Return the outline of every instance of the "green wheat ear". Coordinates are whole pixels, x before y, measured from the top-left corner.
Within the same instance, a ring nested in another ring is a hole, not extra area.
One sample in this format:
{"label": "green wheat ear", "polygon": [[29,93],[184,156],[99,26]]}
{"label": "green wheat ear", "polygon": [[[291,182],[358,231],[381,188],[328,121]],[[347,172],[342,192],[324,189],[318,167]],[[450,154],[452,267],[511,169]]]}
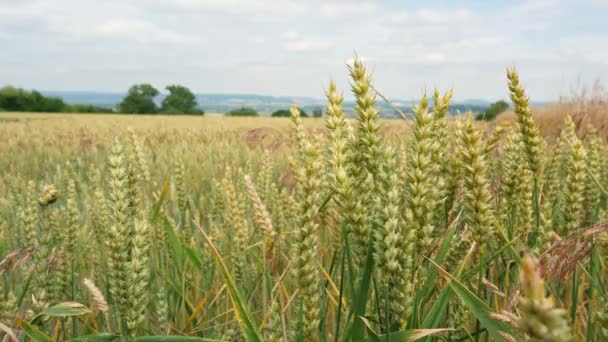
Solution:
{"label": "green wheat ear", "polygon": [[20,223],[23,228],[23,234],[25,238],[24,247],[27,248],[33,249],[37,238],[36,228],[39,206],[37,205],[36,186],[34,181],[30,180],[27,184],[26,197],[26,202],[24,207],[17,214],[21,222]]}
{"label": "green wheat ear", "polygon": [[65,248],[66,258],[69,262],[77,260],[77,250],[79,238],[78,234],[79,232],[79,210],[76,195],[76,182],[73,180],[69,180],[68,183],[66,205],[66,216],[67,220],[65,228],[64,239]]}
{"label": "green wheat ear", "polygon": [[292,119],[296,127],[296,135],[298,142],[297,160],[292,161],[293,170],[296,176],[296,222],[293,240],[294,244],[293,250],[294,274],[298,288],[300,292],[299,297],[301,301],[303,334],[305,340],[317,340],[318,329],[320,321],[319,316],[321,306],[320,287],[321,274],[318,267],[319,257],[317,250],[317,232],[318,226],[316,222],[317,214],[321,201],[321,180],[323,171],[321,153],[319,147],[313,142],[306,140],[299,110],[295,104],[291,108]]}
{"label": "green wheat ear", "polygon": [[169,331],[170,327],[169,318],[170,320],[169,313],[169,309],[165,290],[162,286],[158,291],[156,301],[156,312],[159,322],[158,327],[161,335],[166,335]]}
{"label": "green wheat ear", "polygon": [[554,300],[550,297],[546,297],[545,292],[545,284],[540,274],[540,267],[537,260],[527,254],[522,261],[521,270],[521,283],[522,295],[520,298],[518,308],[520,312],[521,316],[517,323],[518,328],[529,337],[530,341],[550,341],[561,342],[572,341],[572,334],[566,318],[566,310],[555,307]]}
{"label": "green wheat ear", "polygon": [[133,165],[136,169],[141,181],[150,182],[150,173],[143,147],[141,143],[133,130],[130,127],[128,130],[128,136],[129,152],[133,157],[132,161]]}
{"label": "green wheat ear", "polygon": [[145,321],[146,315],[146,309],[148,302],[148,292],[149,272],[148,265],[150,244],[149,227],[147,222],[137,220],[134,225],[134,236],[131,254],[129,284],[129,292],[127,316],[127,328],[133,336],[139,326]]}
{"label": "green wheat ear", "polygon": [[180,158],[177,162],[175,166],[175,184],[177,205],[180,213],[184,214],[186,210],[187,200],[185,181],[185,176],[186,170],[184,161]]}
{"label": "green wheat ear", "polygon": [[472,114],[468,113],[461,128],[460,141],[458,146],[459,154],[463,168],[463,206],[465,210],[464,222],[471,231],[472,239],[481,246],[485,245],[493,236],[493,215],[491,205],[491,195],[486,174],[486,164],[484,154],[484,149],[481,138],[481,132],[474,128],[472,118]]}
{"label": "green wheat ear", "polygon": [[255,186],[249,175],[244,176],[246,190],[249,196],[254,208],[255,217],[255,221],[262,231],[266,239],[267,243],[271,248],[275,237],[275,233],[270,215],[265,205],[258,194]]}
{"label": "green wheat ear", "polygon": [[541,138],[539,131],[534,121],[529,105],[529,100],[522,85],[520,83],[519,76],[514,67],[507,70],[507,75],[509,82],[509,87],[511,99],[515,106],[514,111],[516,115],[519,129],[525,146],[526,154],[529,168],[534,173],[536,178],[542,172],[543,164],[543,159],[544,143]]}
{"label": "green wheat ear", "polygon": [[562,130],[556,141],[555,145],[553,146],[545,174],[544,175],[543,198],[545,205],[552,208],[555,204],[558,198],[561,187],[561,183],[566,171],[564,166],[568,157],[566,147],[567,149],[567,130]]}
{"label": "green wheat ear", "polygon": [[436,142],[433,146],[432,157],[433,164],[440,166],[433,168],[437,178],[437,196],[438,206],[434,216],[434,225],[442,226],[448,223],[446,221],[449,202],[450,192],[450,176],[449,163],[443,162],[450,157],[449,134],[449,125],[447,117],[449,107],[453,94],[452,90],[447,91],[442,97],[436,88],[433,95],[434,110],[433,108],[433,119],[432,140]]}
{"label": "green wheat ear", "polygon": [[352,143],[352,170],[355,181],[353,185],[362,208],[355,207],[359,216],[356,223],[351,226],[353,241],[353,257],[355,265],[361,265],[366,256],[368,241],[374,218],[378,216],[381,210],[380,205],[380,186],[378,177],[382,167],[384,142],[380,130],[380,116],[376,104],[376,93],[372,90],[371,76],[364,67],[361,59],[355,58],[353,65],[349,70],[352,81],[352,91],[355,96],[356,104],[354,109],[357,116],[355,139]]}
{"label": "green wheat ear", "polygon": [[2,282],[0,282],[0,323],[4,323],[6,325],[10,327],[12,326],[15,320],[17,312],[17,299],[13,291],[9,291],[8,295],[5,298],[5,294]]}
{"label": "green wheat ear", "polygon": [[360,161],[366,169],[368,173],[374,175],[378,173],[382,156],[382,137],[379,133],[380,127],[380,118],[378,109],[376,107],[376,96],[371,87],[371,77],[367,72],[359,58],[355,58],[353,66],[350,70],[350,74],[353,80],[352,89],[356,99],[355,111],[357,114],[357,120],[358,150],[356,151],[360,156]]}
{"label": "green wheat ear", "polygon": [[53,295],[53,274],[49,268],[48,265],[53,255],[53,234],[54,230],[53,214],[55,209],[53,204],[60,198],[60,192],[55,185],[44,185],[38,198],[38,203],[40,206],[39,216],[37,220],[37,228],[33,245],[34,277],[32,293],[33,309],[35,313],[38,313],[52,304],[51,302]]}
{"label": "green wheat ear", "polygon": [[438,200],[438,194],[436,186],[439,165],[433,163],[436,142],[433,139],[433,134],[434,123],[433,114],[428,111],[428,100],[425,94],[419,104],[414,107],[414,126],[413,139],[409,147],[409,151],[406,156],[407,160],[405,186],[405,220],[409,230],[413,231],[416,237],[416,258],[413,262],[418,262],[420,258],[432,244],[434,229],[434,213]]}
{"label": "green wheat ear", "polygon": [[602,156],[602,146],[602,142],[597,131],[593,126],[589,126],[587,136],[585,140],[585,150],[587,151],[585,184],[584,197],[584,202],[583,206],[585,214],[585,224],[589,225],[593,224],[597,221],[599,214],[598,208],[601,208],[602,192],[597,185],[597,183],[602,181]]}
{"label": "green wheat ear", "polygon": [[231,250],[233,261],[234,276],[237,281],[243,280],[243,273],[246,259],[245,257],[247,244],[249,239],[249,230],[244,210],[232,178],[232,169],[227,167],[222,187],[225,192],[225,234],[234,242],[234,246]]}
{"label": "green wheat ear", "polygon": [[282,311],[281,307],[280,298],[276,298],[271,305],[268,321],[265,326],[264,333],[264,341],[273,342],[279,342],[284,341],[283,335],[283,331],[281,319]]}
{"label": "green wheat ear", "polygon": [[[415,243],[411,235],[406,231],[406,227],[401,215],[401,201],[402,197],[395,153],[392,149],[386,148],[385,157],[386,162],[380,175],[382,180],[381,192],[387,195],[383,203],[384,208],[381,218],[382,225],[377,229],[375,242],[374,257],[377,267],[376,272],[378,277],[381,313],[380,317],[382,330],[386,333],[403,329],[411,313],[413,281],[412,276],[412,258]],[[388,325],[389,331],[385,330]]]}
{"label": "green wheat ear", "polygon": [[130,306],[130,280],[131,274],[130,270],[129,255],[131,243],[131,220],[129,206],[128,175],[124,148],[117,138],[112,145],[108,159],[108,180],[107,201],[110,213],[110,225],[106,243],[108,254],[106,270],[109,270],[108,277],[112,299],[117,307],[120,316],[124,323],[123,329],[127,329],[126,322]]}
{"label": "green wheat ear", "polygon": [[576,135],[574,123],[569,115],[566,119],[567,145],[566,180],[566,184],[564,192],[562,208],[562,223],[560,233],[567,235],[575,231],[581,224],[580,219],[583,208],[586,174],[586,152],[583,144]]}
{"label": "green wheat ear", "polygon": [[499,190],[500,202],[499,215],[502,221],[506,223],[511,230],[517,230],[522,236],[522,241],[527,241],[528,234],[533,228],[534,223],[533,218],[532,198],[533,178],[531,171],[526,166],[525,146],[522,140],[520,132],[514,129],[509,129],[507,132],[505,142],[503,146],[504,156],[500,163],[501,173],[500,177],[501,181]]}
{"label": "green wheat ear", "polygon": [[[326,93],[327,100],[326,111],[326,126],[329,131],[329,143],[327,149],[327,160],[329,176],[329,184],[333,191],[332,201],[338,208],[338,215],[348,233],[353,232],[359,240],[367,232],[366,221],[367,213],[363,202],[357,197],[356,180],[354,174],[356,165],[354,165],[353,142],[343,108],[343,96],[337,90],[334,82],[332,80]],[[344,243],[339,240],[335,243]]]}

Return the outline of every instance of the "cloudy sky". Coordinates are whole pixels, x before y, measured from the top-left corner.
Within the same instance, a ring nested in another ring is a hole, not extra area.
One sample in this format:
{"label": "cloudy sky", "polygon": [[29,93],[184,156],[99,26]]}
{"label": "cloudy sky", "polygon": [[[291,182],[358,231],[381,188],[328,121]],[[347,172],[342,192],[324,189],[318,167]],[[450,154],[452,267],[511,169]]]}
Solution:
{"label": "cloudy sky", "polygon": [[390,98],[416,99],[424,89],[454,87],[456,99],[494,99],[506,97],[505,68],[515,64],[534,100],[550,100],[566,94],[579,78],[589,83],[596,79],[608,80],[608,26],[605,20],[608,0],[447,1],[257,0],[0,0],[0,83],[44,90],[74,90],[125,91],[132,83],[149,82],[158,87],[171,83],[182,83],[197,92],[216,93],[246,93],[320,97],[329,80],[334,78],[347,95],[348,82],[345,64],[356,53],[365,59],[379,90]]}

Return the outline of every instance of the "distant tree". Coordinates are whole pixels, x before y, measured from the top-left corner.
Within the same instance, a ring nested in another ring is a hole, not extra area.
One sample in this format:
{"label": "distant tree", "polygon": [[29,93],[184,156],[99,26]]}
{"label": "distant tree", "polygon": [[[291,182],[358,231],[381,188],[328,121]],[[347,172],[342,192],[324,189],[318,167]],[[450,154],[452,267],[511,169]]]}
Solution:
{"label": "distant tree", "polygon": [[490,121],[495,119],[497,115],[501,113],[506,111],[509,107],[509,105],[506,101],[502,100],[500,100],[496,102],[490,105],[491,106],[484,111],[479,113],[476,117],[477,120],[483,120]]}
{"label": "distant tree", "polygon": [[157,107],[154,98],[159,94],[158,90],[149,84],[136,84],[130,88],[126,97],[122,101],[119,106],[121,112],[135,114],[148,114],[157,112]]}
{"label": "distant tree", "polygon": [[313,112],[313,117],[322,117],[323,111],[321,108],[314,108],[312,114]]}
{"label": "distant tree", "polygon": [[276,111],[271,114],[271,117],[290,117],[291,115],[290,111],[285,109],[281,109]]}
{"label": "distant tree", "polygon": [[115,111],[112,108],[96,106],[95,105],[79,104],[75,104],[67,107],[66,111],[68,112],[75,113],[111,113]]}
{"label": "distant tree", "polygon": [[36,90],[29,91],[11,86],[4,86],[0,91],[0,109],[8,111],[46,112],[61,112],[66,110],[67,106],[61,98],[53,97],[46,97]]}
{"label": "distant tree", "polygon": [[49,112],[62,112],[66,110],[69,106],[60,98],[54,97],[42,97],[42,101],[39,107],[34,111]]}
{"label": "distant tree", "polygon": [[[276,111],[271,114],[272,117],[290,117],[291,115],[291,114],[290,110],[286,109],[282,109]],[[308,117],[308,114],[301,108],[297,108],[301,111],[300,112],[301,117]]]}
{"label": "distant tree", "polygon": [[79,104],[69,105],[64,102],[63,99],[56,97],[48,97],[35,90],[30,91],[10,86],[6,86],[0,89],[0,110],[5,111],[38,112],[60,112],[83,113],[110,113],[114,111],[109,108],[99,107],[91,105],[83,105]]}
{"label": "distant tree", "polygon": [[226,113],[225,115],[230,116],[257,116],[259,115],[257,111],[253,108],[247,107],[240,107],[242,108],[234,109]]}
{"label": "distant tree", "polygon": [[0,89],[0,108],[9,111],[18,111],[20,107],[20,94],[19,91],[21,90],[12,86],[8,85]]}
{"label": "distant tree", "polygon": [[204,112],[196,108],[197,104],[195,95],[187,87],[179,85],[170,85],[165,88],[170,92],[163,100],[161,110],[163,113],[174,114],[204,114]]}

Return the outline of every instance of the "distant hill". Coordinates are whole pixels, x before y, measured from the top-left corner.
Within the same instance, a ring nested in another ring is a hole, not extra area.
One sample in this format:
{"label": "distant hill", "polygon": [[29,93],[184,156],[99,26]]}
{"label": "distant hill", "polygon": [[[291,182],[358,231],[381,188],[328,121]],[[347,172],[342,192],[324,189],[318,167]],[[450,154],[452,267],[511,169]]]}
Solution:
{"label": "distant hill", "polygon": [[216,112],[223,113],[241,107],[253,107],[260,113],[269,114],[277,110],[289,108],[294,101],[302,108],[306,110],[323,107],[324,103],[319,99],[308,97],[286,97],[282,96],[278,97],[273,96],[249,94],[197,94],[197,99],[206,112]]}
{"label": "distant hill", "polygon": [[[241,107],[254,107],[259,113],[269,114],[277,110],[289,108],[294,101],[303,109],[308,112],[318,108],[324,108],[325,100],[319,98],[303,97],[274,96],[251,94],[196,94],[197,100],[205,111],[209,113],[223,113]],[[42,91],[43,95],[61,97],[67,104],[87,104],[106,107],[116,107],[125,95],[125,93],[72,91]],[[490,105],[489,101],[474,99],[454,102],[449,110],[453,114],[470,110],[476,113],[484,110]],[[383,117],[395,117],[400,116],[382,100],[378,98],[378,106]],[[391,100],[392,104],[406,114],[411,112],[413,101]],[[355,102],[347,99],[344,103],[346,113],[353,115]],[[162,102],[163,94],[157,98],[158,103]]]}

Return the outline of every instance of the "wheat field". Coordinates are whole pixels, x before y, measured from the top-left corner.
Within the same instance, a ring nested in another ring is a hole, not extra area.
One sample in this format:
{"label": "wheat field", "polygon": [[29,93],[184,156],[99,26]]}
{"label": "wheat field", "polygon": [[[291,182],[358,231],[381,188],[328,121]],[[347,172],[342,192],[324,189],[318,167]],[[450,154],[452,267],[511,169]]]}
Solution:
{"label": "wheat field", "polygon": [[370,75],[358,59],[350,69],[352,91],[357,101],[355,118],[344,116],[342,91],[329,84],[325,119],[301,118],[295,103],[290,118],[235,118],[213,115],[194,117],[0,113],[0,308],[0,336],[9,341],[429,341],[608,341],[608,306],[606,268],[608,264],[608,149],[604,114],[561,113],[559,117],[533,114],[523,85],[515,69],[508,69],[506,80],[515,109],[494,122],[477,124],[469,113],[448,118],[452,91],[424,94],[409,120],[381,120]]}

